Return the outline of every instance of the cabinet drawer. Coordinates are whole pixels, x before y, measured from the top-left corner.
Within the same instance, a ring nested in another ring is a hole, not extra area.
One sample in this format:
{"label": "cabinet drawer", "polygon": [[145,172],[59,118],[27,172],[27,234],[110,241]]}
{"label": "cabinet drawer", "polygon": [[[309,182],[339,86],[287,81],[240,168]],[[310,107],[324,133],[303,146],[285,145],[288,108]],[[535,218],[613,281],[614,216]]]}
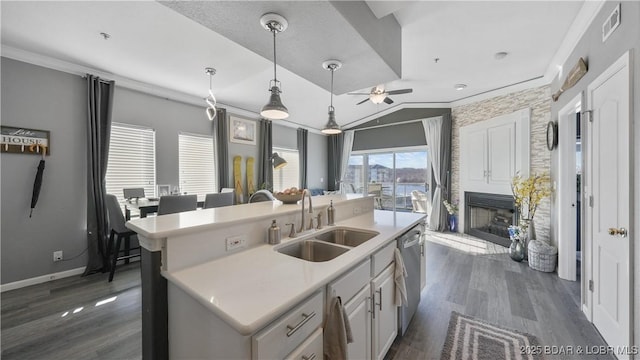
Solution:
{"label": "cabinet drawer", "polygon": [[332,297],[340,296],[344,305],[370,281],[370,273],[371,261],[367,259],[328,285],[327,298],[327,306],[330,306]]}
{"label": "cabinet drawer", "polygon": [[372,258],[373,260],[371,270],[371,277],[375,277],[381,272],[390,264],[394,261],[394,250],[396,249],[397,245],[396,241],[394,240],[373,255]]}
{"label": "cabinet drawer", "polygon": [[319,328],[296,349],[290,354],[284,360],[323,360],[323,329]]}
{"label": "cabinet drawer", "polygon": [[323,320],[323,292],[319,292],[314,295],[297,306],[253,336],[252,343],[252,355],[254,359],[268,359],[283,358],[301,344],[312,333],[320,326]]}

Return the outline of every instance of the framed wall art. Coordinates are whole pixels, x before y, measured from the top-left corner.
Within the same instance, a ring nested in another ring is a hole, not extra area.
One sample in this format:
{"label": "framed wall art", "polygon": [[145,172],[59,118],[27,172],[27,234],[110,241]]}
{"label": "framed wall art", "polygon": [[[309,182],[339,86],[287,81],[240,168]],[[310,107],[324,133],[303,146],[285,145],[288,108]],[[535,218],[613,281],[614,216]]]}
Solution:
{"label": "framed wall art", "polygon": [[256,121],[230,116],[229,136],[230,142],[244,144],[252,145],[256,145],[256,133],[257,135]]}

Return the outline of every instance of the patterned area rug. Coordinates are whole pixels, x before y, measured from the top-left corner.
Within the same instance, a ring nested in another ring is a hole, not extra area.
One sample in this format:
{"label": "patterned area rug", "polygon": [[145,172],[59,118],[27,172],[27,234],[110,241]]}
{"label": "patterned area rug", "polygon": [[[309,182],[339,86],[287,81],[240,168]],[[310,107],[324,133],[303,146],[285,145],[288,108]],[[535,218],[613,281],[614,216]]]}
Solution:
{"label": "patterned area rug", "polygon": [[540,344],[537,338],[532,335],[513,330],[503,328],[452,311],[444,347],[442,351],[441,360],[499,360],[503,359],[508,360],[524,359],[531,360],[543,359],[540,349]]}

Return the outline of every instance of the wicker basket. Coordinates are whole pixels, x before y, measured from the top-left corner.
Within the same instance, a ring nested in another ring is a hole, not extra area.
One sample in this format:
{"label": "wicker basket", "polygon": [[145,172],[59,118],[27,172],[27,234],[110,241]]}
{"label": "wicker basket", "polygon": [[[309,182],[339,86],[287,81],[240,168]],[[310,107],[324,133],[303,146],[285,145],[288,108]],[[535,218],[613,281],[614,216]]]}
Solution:
{"label": "wicker basket", "polygon": [[539,271],[547,272],[551,272],[555,271],[557,260],[557,248],[549,245],[541,241],[535,240],[531,240],[528,244],[528,261],[529,267]]}

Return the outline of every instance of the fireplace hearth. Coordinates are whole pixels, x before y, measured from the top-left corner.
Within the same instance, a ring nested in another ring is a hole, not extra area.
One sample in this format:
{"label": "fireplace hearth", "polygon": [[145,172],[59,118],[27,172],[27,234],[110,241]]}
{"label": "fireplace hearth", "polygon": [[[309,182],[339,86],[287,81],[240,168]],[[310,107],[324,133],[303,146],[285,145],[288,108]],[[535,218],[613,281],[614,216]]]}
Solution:
{"label": "fireplace hearth", "polygon": [[518,215],[513,196],[509,195],[469,192],[465,192],[465,225],[464,232],[471,235],[484,239],[503,246],[509,246],[511,242],[508,233],[508,226],[517,224]]}

